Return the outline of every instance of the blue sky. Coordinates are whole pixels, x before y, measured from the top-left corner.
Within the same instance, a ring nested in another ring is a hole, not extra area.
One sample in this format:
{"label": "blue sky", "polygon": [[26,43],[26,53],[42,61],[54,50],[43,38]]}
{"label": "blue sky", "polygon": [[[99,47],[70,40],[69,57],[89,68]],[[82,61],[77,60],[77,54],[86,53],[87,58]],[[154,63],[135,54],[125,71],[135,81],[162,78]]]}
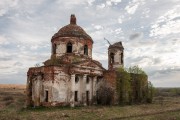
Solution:
{"label": "blue sky", "polygon": [[36,63],[40,64],[50,57],[51,45],[51,37],[62,27],[69,24],[69,19],[71,14],[75,14],[77,19],[77,24],[81,26],[94,40],[93,51],[93,58],[100,61],[106,69],[107,67],[107,51],[108,45],[104,38],[105,37],[112,43],[122,41],[125,49],[124,51],[125,55],[125,67],[137,65],[144,69],[149,76],[149,80],[157,87],[180,87],[180,7],[180,0],[37,0],[1,0],[0,3],[0,84],[26,84],[26,74],[29,67],[33,67]]}

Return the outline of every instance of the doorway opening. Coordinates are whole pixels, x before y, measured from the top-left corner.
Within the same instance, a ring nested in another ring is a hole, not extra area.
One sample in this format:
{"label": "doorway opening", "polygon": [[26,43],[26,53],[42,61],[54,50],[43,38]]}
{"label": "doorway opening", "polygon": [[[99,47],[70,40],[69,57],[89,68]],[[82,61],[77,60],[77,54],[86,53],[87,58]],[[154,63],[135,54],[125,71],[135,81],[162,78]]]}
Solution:
{"label": "doorway opening", "polygon": [[74,101],[77,102],[78,102],[78,91],[75,91],[75,95],[74,98],[75,96]]}
{"label": "doorway opening", "polygon": [[89,104],[89,91],[86,91],[86,102],[88,106]]}
{"label": "doorway opening", "polygon": [[46,90],[45,93],[45,102],[46,102],[50,101],[48,100],[49,96],[48,90]]}

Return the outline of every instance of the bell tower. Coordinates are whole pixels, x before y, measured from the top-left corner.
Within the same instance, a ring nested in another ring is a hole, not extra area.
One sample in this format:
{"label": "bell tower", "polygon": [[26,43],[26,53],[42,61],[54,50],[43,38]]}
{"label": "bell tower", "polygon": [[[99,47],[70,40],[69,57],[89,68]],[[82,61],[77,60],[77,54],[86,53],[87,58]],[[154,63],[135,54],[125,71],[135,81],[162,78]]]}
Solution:
{"label": "bell tower", "polygon": [[117,68],[125,66],[124,65],[124,48],[121,41],[119,42],[117,42],[112,45],[109,46],[108,51],[108,69],[111,70],[116,70]]}

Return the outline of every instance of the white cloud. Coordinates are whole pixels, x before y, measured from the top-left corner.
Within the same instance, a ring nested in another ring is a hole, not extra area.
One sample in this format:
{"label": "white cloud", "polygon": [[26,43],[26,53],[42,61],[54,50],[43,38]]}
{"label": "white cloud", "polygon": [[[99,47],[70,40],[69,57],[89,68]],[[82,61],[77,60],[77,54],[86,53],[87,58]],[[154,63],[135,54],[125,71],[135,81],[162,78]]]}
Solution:
{"label": "white cloud", "polygon": [[2,16],[6,13],[6,9],[1,9],[0,12],[0,16]]}
{"label": "white cloud", "polygon": [[141,13],[143,14],[142,18],[145,17],[145,18],[149,18],[150,16],[149,15],[150,9],[149,8],[145,8],[143,12]]}
{"label": "white cloud", "polygon": [[75,1],[71,0],[68,0],[64,1],[56,1],[60,4],[70,5],[74,5],[85,4],[86,2],[90,4],[91,4],[96,0],[87,0],[89,1],[85,0],[77,0]]}
{"label": "white cloud", "polygon": [[91,6],[95,0],[88,0],[88,4]]}
{"label": "white cloud", "polygon": [[12,9],[17,6],[17,5],[19,1],[20,0],[1,0],[0,3],[0,16],[6,15],[5,14],[9,11],[7,10]]}
{"label": "white cloud", "polygon": [[6,36],[0,35],[0,45],[9,45],[11,42]]}
{"label": "white cloud", "polygon": [[5,37],[4,36],[0,36],[0,45],[5,44],[6,44],[6,40],[7,41]]}
{"label": "white cloud", "polygon": [[136,4],[127,6],[126,5],[125,10],[130,14],[134,14],[139,5],[139,3]]}
{"label": "white cloud", "polygon": [[104,4],[97,5],[97,9],[101,9],[105,8],[106,5],[103,3]]}
{"label": "white cloud", "polygon": [[111,1],[106,1],[106,5],[108,6],[112,6],[112,5]]}
{"label": "white cloud", "polygon": [[121,3],[121,0],[110,0],[106,1],[106,3],[107,6],[112,6],[112,4],[117,5],[119,3]]}
{"label": "white cloud", "polygon": [[98,30],[100,30],[104,28],[100,25],[95,25],[94,28]]}
{"label": "white cloud", "polygon": [[179,80],[180,76],[179,71],[175,71],[175,73],[172,68],[169,72],[168,70],[168,73],[164,74],[157,72],[155,76],[148,78],[153,80],[152,81],[152,82],[155,86],[156,84],[156,87],[167,87],[167,85],[170,85],[170,87],[179,87],[179,82],[180,78]]}
{"label": "white cloud", "polygon": [[120,28],[119,28],[115,30],[115,33],[118,34],[122,33],[122,29]]}
{"label": "white cloud", "polygon": [[[57,0],[53,1],[45,0],[1,0],[0,3],[0,59],[0,72],[4,74],[0,74],[0,83],[16,83],[18,82],[25,83],[27,69],[33,66],[37,63],[43,62],[49,58],[51,53],[51,43],[50,41],[53,34],[57,32],[60,28],[69,23],[69,17],[71,13],[75,13],[78,20],[78,25],[85,29],[88,34],[94,39],[93,52],[93,58],[101,61],[107,68],[107,56],[108,44],[104,39],[105,36],[112,44],[115,42],[122,41],[124,46],[125,58],[125,66],[129,67],[131,65],[139,65],[145,69],[149,75],[149,80],[153,81],[155,86],[159,86],[163,83],[162,80],[166,75],[162,74],[162,71],[168,71],[166,70],[174,71],[169,68],[178,68],[180,64],[180,50],[179,46],[180,42],[179,27],[179,13],[178,0],[169,1],[169,0],[158,1],[132,0],[108,0],[104,1],[90,0],[78,0],[74,1],[70,0]],[[171,81],[175,81],[179,83],[173,76],[177,76],[178,72],[169,77],[163,85],[168,86],[172,85]],[[134,39],[129,39],[129,35],[134,33],[140,34]],[[153,37],[149,37],[149,31],[151,31]],[[12,81],[12,76],[17,79]],[[163,36],[163,40],[159,38]],[[172,8],[172,10],[167,10]]]}
{"label": "white cloud", "polygon": [[108,58],[108,56],[104,54],[96,52],[94,52],[93,55],[93,59],[98,60],[98,61],[101,60],[107,60]]}
{"label": "white cloud", "polygon": [[134,0],[128,4],[125,8],[125,10],[128,12],[126,13],[133,14],[134,14],[139,6],[143,4],[144,4],[144,0]]}
{"label": "white cloud", "polygon": [[165,23],[165,24],[160,27],[160,26],[157,27],[152,30],[150,36],[158,36],[162,37],[170,34],[180,33],[180,20],[175,20],[177,21],[169,21]]}
{"label": "white cloud", "polygon": [[150,35],[152,37],[156,36],[159,37],[164,37],[168,35],[176,34],[180,33],[180,12],[179,14],[180,9],[180,5],[175,6],[172,10],[170,10],[164,14],[165,15],[159,17],[158,20],[150,27],[152,28],[150,32],[151,32]]}
{"label": "white cloud", "polygon": [[118,19],[118,23],[122,24],[121,23],[123,22],[124,16],[122,14]]}
{"label": "white cloud", "polygon": [[40,46],[36,45],[34,45],[29,48],[32,50],[38,50],[36,49]]}
{"label": "white cloud", "polygon": [[111,2],[120,3],[122,1],[120,0],[111,0]]}

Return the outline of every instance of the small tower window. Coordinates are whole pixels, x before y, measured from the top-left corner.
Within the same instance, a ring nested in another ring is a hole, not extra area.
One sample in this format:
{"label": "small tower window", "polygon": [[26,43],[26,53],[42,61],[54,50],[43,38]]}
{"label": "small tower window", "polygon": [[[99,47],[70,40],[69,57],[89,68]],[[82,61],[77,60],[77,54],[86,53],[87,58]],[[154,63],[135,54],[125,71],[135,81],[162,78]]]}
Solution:
{"label": "small tower window", "polygon": [[67,53],[72,53],[72,44],[69,42],[67,45]]}
{"label": "small tower window", "polygon": [[84,47],[84,55],[88,55],[88,46],[86,44]]}
{"label": "small tower window", "polygon": [[123,64],[123,53],[121,53],[121,64]]}
{"label": "small tower window", "polygon": [[114,53],[110,53],[110,62],[111,64],[114,63]]}
{"label": "small tower window", "polygon": [[56,47],[57,47],[55,43],[53,46],[53,54],[56,54]]}

